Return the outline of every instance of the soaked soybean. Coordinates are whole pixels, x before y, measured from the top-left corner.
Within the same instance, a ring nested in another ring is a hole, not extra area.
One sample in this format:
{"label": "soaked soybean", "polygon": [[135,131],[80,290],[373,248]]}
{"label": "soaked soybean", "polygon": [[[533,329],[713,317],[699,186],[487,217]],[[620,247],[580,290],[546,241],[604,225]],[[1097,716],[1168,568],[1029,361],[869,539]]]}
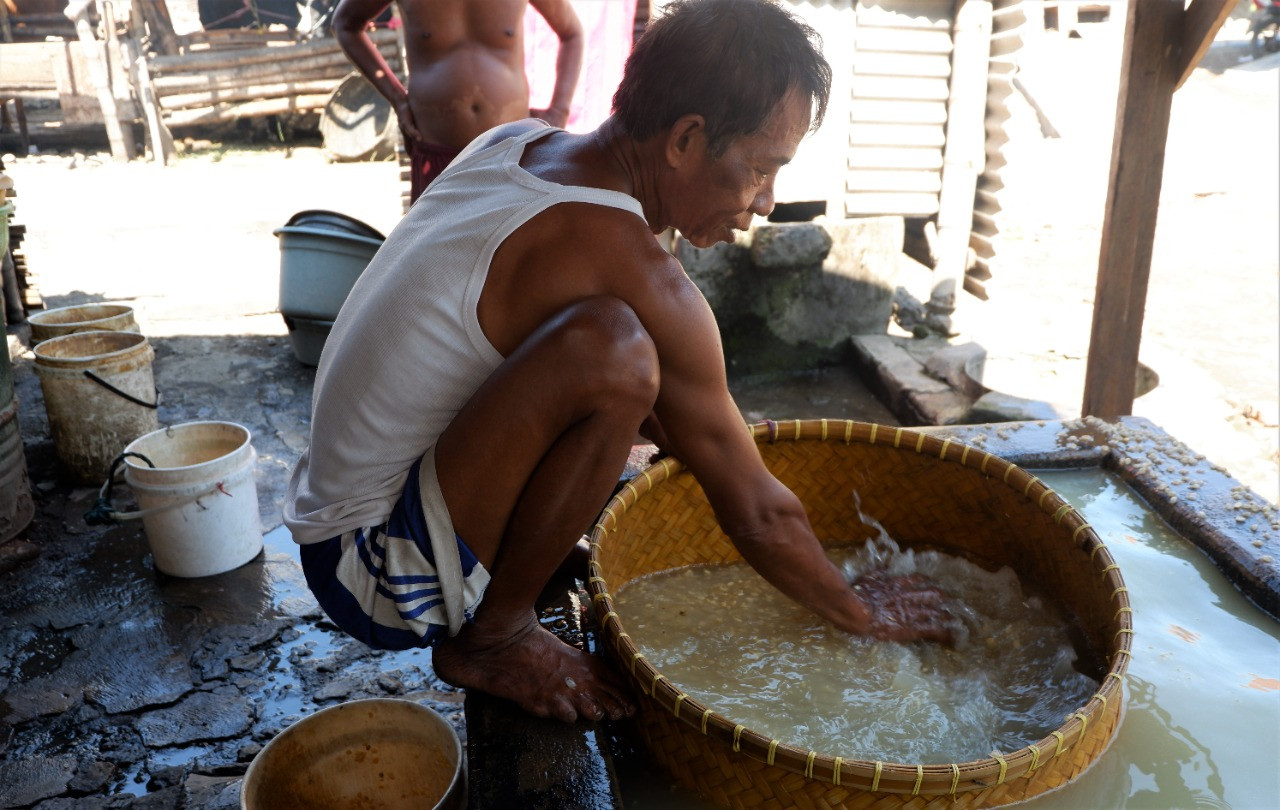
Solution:
{"label": "soaked soybean", "polygon": [[917,572],[933,577],[946,591],[958,636],[955,649],[929,643],[904,644],[874,641],[840,632],[782,595],[744,563],[674,569],[638,578],[618,589],[617,612],[644,656],[670,681],[699,702],[747,728],[789,744],[830,755],[905,763],[941,764],[985,758],[993,752],[1011,752],[1047,736],[1098,689],[1098,682],[1074,669],[1076,659],[1064,619],[1049,601],[1029,591],[1007,566],[993,573],[960,558],[934,552],[901,551],[884,537],[863,546],[828,549],[828,554],[850,579],[881,567],[898,574]]}

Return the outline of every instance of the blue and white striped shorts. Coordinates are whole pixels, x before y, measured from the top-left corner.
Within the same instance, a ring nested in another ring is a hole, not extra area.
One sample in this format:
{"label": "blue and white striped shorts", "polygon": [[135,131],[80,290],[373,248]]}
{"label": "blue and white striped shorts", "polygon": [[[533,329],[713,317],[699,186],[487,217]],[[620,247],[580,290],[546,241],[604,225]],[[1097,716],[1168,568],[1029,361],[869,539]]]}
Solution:
{"label": "blue and white striped shorts", "polygon": [[[431,646],[448,632],[449,622],[422,505],[419,461],[413,465],[390,517],[381,525],[353,530],[321,542],[300,546],[300,557],[307,583],[326,615],[346,633],[374,648],[395,650]],[[470,621],[482,598],[490,576],[463,541],[455,534],[463,575],[463,601],[465,620]]]}

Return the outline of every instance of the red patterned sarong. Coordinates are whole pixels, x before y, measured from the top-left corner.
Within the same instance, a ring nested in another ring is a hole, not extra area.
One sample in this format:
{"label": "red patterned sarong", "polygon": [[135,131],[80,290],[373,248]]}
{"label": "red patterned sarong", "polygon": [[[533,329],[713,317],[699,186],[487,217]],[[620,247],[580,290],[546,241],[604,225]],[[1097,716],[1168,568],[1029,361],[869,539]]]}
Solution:
{"label": "red patterned sarong", "polygon": [[416,201],[429,185],[449,164],[462,150],[440,146],[415,140],[406,136],[405,141],[409,152],[411,176],[410,204]]}

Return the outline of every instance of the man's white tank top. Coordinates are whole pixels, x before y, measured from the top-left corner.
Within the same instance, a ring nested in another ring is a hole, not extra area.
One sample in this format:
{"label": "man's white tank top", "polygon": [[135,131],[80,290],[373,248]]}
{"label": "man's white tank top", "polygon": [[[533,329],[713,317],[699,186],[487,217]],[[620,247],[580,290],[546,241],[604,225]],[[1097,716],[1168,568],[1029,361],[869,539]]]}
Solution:
{"label": "man's white tank top", "polygon": [[543,210],[562,202],[588,202],[643,214],[638,200],[619,192],[545,182],[519,166],[525,145],[556,130],[531,119],[522,134],[494,142],[492,136],[482,135],[457,157],[394,229],[363,272],[342,307],[323,350],[315,378],[310,446],[294,469],[285,500],[284,519],[298,543],[318,542],[353,529],[380,524],[388,517],[413,463],[430,449],[458,411],[504,359],[483,334],[477,318],[477,306],[494,252],[511,233]]}

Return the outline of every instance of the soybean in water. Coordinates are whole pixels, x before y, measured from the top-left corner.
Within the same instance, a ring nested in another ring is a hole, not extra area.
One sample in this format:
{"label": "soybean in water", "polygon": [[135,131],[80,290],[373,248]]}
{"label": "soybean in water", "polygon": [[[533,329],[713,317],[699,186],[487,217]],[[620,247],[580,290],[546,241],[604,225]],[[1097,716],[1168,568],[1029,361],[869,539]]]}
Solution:
{"label": "soybean in water", "polygon": [[830,547],[828,554],[850,580],[879,568],[894,574],[924,573],[945,590],[957,637],[954,648],[926,641],[907,644],[871,640],[839,631],[780,593],[744,563],[687,567],[656,573],[629,582],[616,593],[616,608],[626,628],[649,662],[690,697],[744,727],[794,746],[833,756],[907,763],[938,764],[969,761],[1016,750],[1053,732],[1098,689],[1099,683],[1076,669],[1077,656],[1069,638],[1065,619],[1050,601],[1028,589],[1008,566],[992,572],[958,557],[932,551],[903,550],[884,536],[859,546]]}

